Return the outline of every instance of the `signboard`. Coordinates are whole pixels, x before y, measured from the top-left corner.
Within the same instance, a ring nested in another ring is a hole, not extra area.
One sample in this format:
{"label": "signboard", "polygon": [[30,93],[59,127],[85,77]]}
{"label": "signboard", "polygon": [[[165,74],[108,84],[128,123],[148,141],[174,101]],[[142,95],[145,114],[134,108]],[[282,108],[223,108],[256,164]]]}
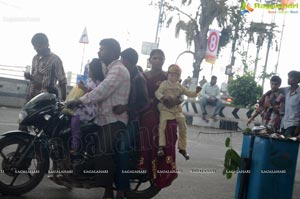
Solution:
{"label": "signboard", "polygon": [[150,55],[150,54],[153,49],[157,49],[158,48],[158,44],[156,43],[147,42],[143,42],[142,45],[141,53],[145,55]]}
{"label": "signboard", "polygon": [[207,47],[205,55],[205,59],[207,63],[208,62],[212,64],[214,64],[216,60],[217,56],[217,52],[219,44],[219,36],[220,32],[216,30],[210,30],[210,33],[207,42]]}

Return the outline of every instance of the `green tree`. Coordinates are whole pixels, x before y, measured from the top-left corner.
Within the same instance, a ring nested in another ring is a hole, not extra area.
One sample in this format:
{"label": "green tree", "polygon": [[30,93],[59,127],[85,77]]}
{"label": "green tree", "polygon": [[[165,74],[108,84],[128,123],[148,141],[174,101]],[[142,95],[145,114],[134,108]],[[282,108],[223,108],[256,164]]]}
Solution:
{"label": "green tree", "polygon": [[233,99],[233,104],[239,106],[245,107],[247,106],[251,106],[255,104],[257,99],[261,96],[262,91],[262,87],[259,85],[257,83],[254,79],[252,74],[248,72],[247,71],[244,75],[240,76],[238,76],[230,82],[228,86],[228,90],[230,95]]}

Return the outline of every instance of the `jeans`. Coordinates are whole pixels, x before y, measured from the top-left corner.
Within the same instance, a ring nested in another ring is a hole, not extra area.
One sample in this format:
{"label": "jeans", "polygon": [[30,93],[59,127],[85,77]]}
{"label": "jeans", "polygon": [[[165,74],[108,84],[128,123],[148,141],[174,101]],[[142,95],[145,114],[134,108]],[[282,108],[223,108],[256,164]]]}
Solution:
{"label": "jeans", "polygon": [[[109,171],[114,173],[113,177],[117,190],[125,190],[123,191],[129,190],[130,186],[130,175],[127,171],[129,170],[129,137],[128,132],[126,128],[126,125],[121,122],[116,122],[111,124],[103,126],[99,132],[100,140],[99,138],[100,150],[99,155],[106,157],[106,163],[113,161],[114,168],[110,168]],[[105,187],[111,187],[112,183],[107,182]],[[101,165],[105,162],[97,162],[96,169],[98,164],[101,168]]]}
{"label": "jeans", "polygon": [[218,99],[217,100],[215,103],[210,102],[208,99],[209,98],[203,97],[201,97],[200,100],[200,107],[203,115],[206,115],[207,114],[206,107],[205,109],[206,105],[209,105],[216,106],[214,111],[213,115],[217,115],[219,114],[222,107],[223,107],[223,103]]}

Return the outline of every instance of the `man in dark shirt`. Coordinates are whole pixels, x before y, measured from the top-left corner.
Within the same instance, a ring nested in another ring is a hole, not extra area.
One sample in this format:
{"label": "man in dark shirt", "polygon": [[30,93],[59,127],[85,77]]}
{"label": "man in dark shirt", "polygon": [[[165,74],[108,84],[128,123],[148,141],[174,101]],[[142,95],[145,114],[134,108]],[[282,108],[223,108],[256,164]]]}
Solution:
{"label": "man in dark shirt", "polygon": [[[130,92],[128,102],[128,104],[124,105],[119,105],[114,107],[113,110],[115,114],[120,114],[127,111],[128,115],[128,124],[127,128],[129,135],[128,144],[124,143],[128,149],[128,153],[124,152],[124,153],[118,155],[117,159],[122,160],[121,162],[125,163],[125,160],[129,159],[129,155],[134,155],[130,159],[137,164],[138,156],[138,149],[139,147],[138,142],[139,122],[139,116],[141,112],[146,107],[148,100],[148,94],[146,85],[146,81],[136,65],[138,60],[138,55],[136,51],[132,48],[128,48],[121,52],[121,61],[125,66],[128,70],[130,75]],[[135,153],[129,153],[132,149]],[[119,192],[119,198],[122,198],[122,194],[121,196]]]}
{"label": "man in dark shirt", "polygon": [[127,111],[129,116],[128,127],[129,132],[130,136],[130,141],[131,147],[137,147],[136,138],[138,132],[139,126],[139,116],[140,114],[146,106],[148,102],[148,93],[146,83],[146,81],[136,65],[138,60],[138,55],[135,50],[131,48],[126,48],[121,54],[121,60],[122,62],[128,70],[130,74],[131,85],[129,99],[127,105],[116,106],[114,110],[117,113],[122,113],[123,111]]}

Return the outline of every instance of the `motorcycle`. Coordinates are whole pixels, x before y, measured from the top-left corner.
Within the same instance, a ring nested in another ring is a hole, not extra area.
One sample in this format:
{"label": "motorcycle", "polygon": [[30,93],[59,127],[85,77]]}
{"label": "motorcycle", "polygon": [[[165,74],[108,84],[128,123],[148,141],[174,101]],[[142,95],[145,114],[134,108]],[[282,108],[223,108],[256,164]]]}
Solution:
{"label": "motorcycle", "polygon": [[[70,189],[75,188],[85,188],[104,187],[96,183],[96,176],[97,172],[84,172],[87,171],[93,171],[97,134],[99,126],[92,123],[81,124],[81,137],[82,147],[79,155],[75,160],[69,152],[69,148],[71,140],[71,131],[70,124],[71,116],[63,112],[64,104],[57,99],[55,95],[48,93],[42,93],[27,102],[19,114],[19,121],[20,125],[26,126],[29,132],[17,130],[7,132],[0,135],[0,193],[7,195],[19,195],[27,193],[36,187],[44,178],[45,174],[52,175],[50,178],[54,183],[64,186]],[[142,172],[134,172],[130,173],[130,189],[125,196],[132,199],[138,199],[142,198],[146,199],[154,197],[161,189],[155,186],[149,172],[140,170]],[[136,156],[132,151],[130,163],[132,171],[137,171]]]}

